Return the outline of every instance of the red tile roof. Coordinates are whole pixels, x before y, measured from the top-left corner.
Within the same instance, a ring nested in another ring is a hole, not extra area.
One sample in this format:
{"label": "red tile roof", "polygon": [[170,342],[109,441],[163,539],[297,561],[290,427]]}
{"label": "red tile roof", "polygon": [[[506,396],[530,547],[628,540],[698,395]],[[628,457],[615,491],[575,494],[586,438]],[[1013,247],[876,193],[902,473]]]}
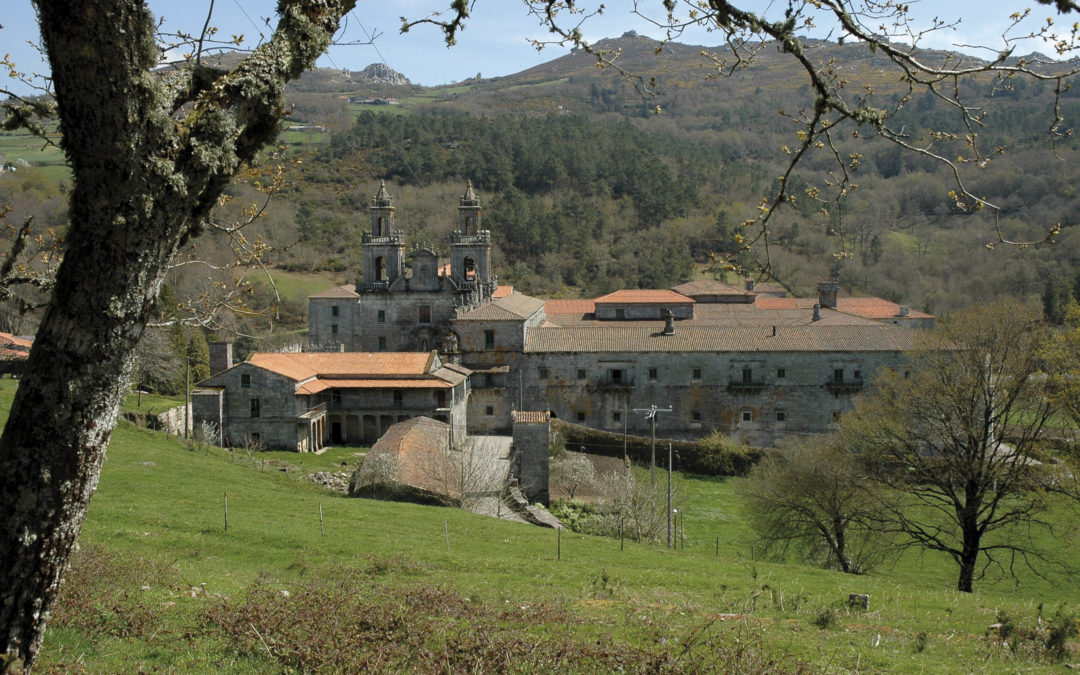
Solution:
{"label": "red tile roof", "polygon": [[32,341],[12,335],[14,334],[4,332],[0,332],[0,345],[16,349],[20,349],[23,351],[28,351],[32,345]]}
{"label": "red tile roof", "polygon": [[549,420],[549,411],[513,411],[513,419],[514,423],[547,423]]}
{"label": "red tile roof", "polygon": [[253,353],[248,361],[252,364],[298,381],[315,377],[328,378],[369,378],[373,376],[416,376],[428,374],[433,366],[434,353],[428,352],[410,352],[406,353],[384,352],[308,352],[304,353]]}
{"label": "red tile roof", "polygon": [[555,314],[574,314],[578,315],[591,314],[595,312],[595,302],[590,299],[549,299],[545,301],[545,312],[548,316]]}
{"label": "red tile roof", "polygon": [[492,295],[492,299],[496,299],[508,296],[514,292],[513,286],[507,285],[498,285]]}
{"label": "red tile roof", "polygon": [[616,291],[595,299],[596,304],[693,304],[694,300],[671,290],[657,289],[632,289]]}
{"label": "red tile roof", "polygon": [[762,309],[799,309],[799,304],[796,298],[783,298],[771,296],[757,296],[754,305]]}
{"label": "red tile roof", "polygon": [[[874,297],[858,298],[844,297],[837,300],[837,311],[873,319],[884,319],[900,317],[900,305],[884,299]],[[932,318],[931,314],[910,310],[909,316],[903,318]]]}

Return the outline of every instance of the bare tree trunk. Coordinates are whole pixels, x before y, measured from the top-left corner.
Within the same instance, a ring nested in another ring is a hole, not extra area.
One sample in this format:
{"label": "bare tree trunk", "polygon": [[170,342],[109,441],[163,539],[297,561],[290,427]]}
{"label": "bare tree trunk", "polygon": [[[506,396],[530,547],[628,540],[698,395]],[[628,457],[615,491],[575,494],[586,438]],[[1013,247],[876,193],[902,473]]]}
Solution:
{"label": "bare tree trunk", "polygon": [[[67,251],[0,443],[0,652],[30,668],[40,646],[47,620],[94,491],[133,362],[134,352],[170,259],[187,237],[194,235],[232,175],[263,146],[275,138],[283,104],[283,84],[311,66],[334,34],[339,17],[353,6],[353,0],[285,0],[280,6],[283,16],[274,37],[227,77],[205,70],[170,79],[149,73],[158,61],[152,16],[138,0],[100,0],[90,3],[61,0],[37,0],[43,36],[49,57],[63,132],[62,144],[74,173]],[[186,102],[193,106],[186,116],[177,112]]]}

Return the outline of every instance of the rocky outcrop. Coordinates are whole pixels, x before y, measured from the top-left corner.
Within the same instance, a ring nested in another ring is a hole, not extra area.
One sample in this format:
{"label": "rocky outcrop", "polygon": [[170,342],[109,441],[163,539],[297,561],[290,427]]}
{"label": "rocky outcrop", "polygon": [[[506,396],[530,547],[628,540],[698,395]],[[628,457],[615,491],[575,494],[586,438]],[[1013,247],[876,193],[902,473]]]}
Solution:
{"label": "rocky outcrop", "polygon": [[386,85],[405,86],[412,84],[405,76],[383,64],[379,63],[368,65],[363,71],[350,73],[352,82],[359,84]]}

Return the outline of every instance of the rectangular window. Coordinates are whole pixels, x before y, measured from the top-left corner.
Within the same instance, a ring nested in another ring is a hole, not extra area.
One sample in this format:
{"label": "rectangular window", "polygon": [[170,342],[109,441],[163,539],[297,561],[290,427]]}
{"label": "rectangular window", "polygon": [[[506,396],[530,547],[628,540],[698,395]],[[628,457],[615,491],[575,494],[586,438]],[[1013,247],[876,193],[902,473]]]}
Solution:
{"label": "rectangular window", "polygon": [[648,370],[648,379],[651,381],[656,381],[658,378],[658,369],[654,367],[650,367]]}
{"label": "rectangular window", "polygon": [[378,349],[381,351],[385,351],[387,348],[387,342],[386,337],[378,337]]}
{"label": "rectangular window", "polygon": [[378,310],[377,315],[377,323],[386,323],[386,315],[385,310]]}
{"label": "rectangular window", "polygon": [[495,349],[496,344],[495,339],[495,330],[484,330],[485,349]]}
{"label": "rectangular window", "polygon": [[243,388],[250,388],[251,382],[250,374],[241,374],[240,379],[240,386]]}
{"label": "rectangular window", "polygon": [[853,377],[856,381],[861,379],[861,371],[856,369],[853,373]]}
{"label": "rectangular window", "polygon": [[419,305],[418,308],[418,322],[421,324],[431,324],[431,309],[430,305]]}
{"label": "rectangular window", "polygon": [[576,416],[578,422],[582,422],[586,421],[586,413],[584,412],[578,412]]}
{"label": "rectangular window", "polygon": [[615,316],[616,320],[625,320],[625,310],[622,308],[617,308],[615,311]]}
{"label": "rectangular window", "polygon": [[250,417],[255,418],[260,417],[260,399],[254,398],[250,400]]}
{"label": "rectangular window", "polygon": [[779,379],[785,379],[786,377],[786,372],[785,368],[778,368],[776,372],[776,378]]}
{"label": "rectangular window", "polygon": [[614,422],[618,422],[622,420],[622,414],[620,411],[617,411],[613,412],[613,420]]}
{"label": "rectangular window", "polygon": [[696,422],[701,421],[702,417],[701,412],[699,411],[693,411],[692,414],[692,419]]}
{"label": "rectangular window", "polygon": [[842,368],[835,368],[833,375],[833,381],[837,383],[842,383],[844,380],[844,372]]}
{"label": "rectangular window", "polygon": [[692,380],[701,380],[702,376],[702,370],[700,367],[692,368]]}
{"label": "rectangular window", "polygon": [[582,380],[586,379],[587,375],[587,373],[586,369],[578,369],[577,372],[577,379]]}
{"label": "rectangular window", "polygon": [[611,384],[616,385],[620,385],[624,383],[625,377],[625,373],[623,369],[610,369],[609,374]]}
{"label": "rectangular window", "polygon": [[487,416],[491,416],[494,414],[494,410],[493,406],[487,406],[485,409],[485,413]]}
{"label": "rectangular window", "polygon": [[253,446],[259,446],[261,442],[261,438],[260,433],[256,432],[252,432],[250,435],[250,441]]}
{"label": "rectangular window", "polygon": [[742,421],[747,422],[752,421],[752,411],[743,411],[741,415]]}
{"label": "rectangular window", "polygon": [[332,324],[331,327],[331,334],[336,336],[338,333],[338,325],[336,324]]}
{"label": "rectangular window", "polygon": [[539,379],[543,380],[547,380],[549,377],[549,371],[547,367],[538,367],[538,375]]}
{"label": "rectangular window", "polygon": [[742,381],[745,383],[751,383],[753,380],[753,376],[752,369],[745,366],[742,370]]}
{"label": "rectangular window", "polygon": [[493,378],[491,374],[484,374],[484,386],[487,388],[491,388],[493,385]]}
{"label": "rectangular window", "polygon": [[399,390],[395,390],[393,393],[393,408],[403,408],[403,393]]}
{"label": "rectangular window", "polygon": [[782,410],[778,410],[780,411],[776,411],[776,422],[782,422],[786,421],[786,412]]}
{"label": "rectangular window", "polygon": [[335,305],[331,307],[331,316],[335,318],[339,316],[339,307]]}

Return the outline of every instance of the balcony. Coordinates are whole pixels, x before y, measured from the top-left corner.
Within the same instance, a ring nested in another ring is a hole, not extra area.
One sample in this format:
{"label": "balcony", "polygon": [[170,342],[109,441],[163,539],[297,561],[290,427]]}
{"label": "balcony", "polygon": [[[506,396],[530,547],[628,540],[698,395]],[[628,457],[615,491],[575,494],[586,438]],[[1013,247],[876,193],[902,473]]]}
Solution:
{"label": "balcony", "polygon": [[834,393],[850,393],[857,392],[863,389],[864,382],[862,377],[843,379],[833,378],[827,381],[825,385],[826,389]]}
{"label": "balcony", "polygon": [[491,235],[489,230],[482,230],[477,233],[466,235],[456,231],[451,233],[451,243],[456,244],[472,245],[481,244],[489,244],[491,240]]}
{"label": "balcony", "polygon": [[728,392],[743,393],[752,393],[760,391],[767,387],[768,383],[762,380],[739,378],[731,378],[727,385]]}
{"label": "balcony", "polygon": [[596,383],[596,387],[600,389],[630,389],[634,387],[634,379],[631,373],[623,371],[609,372],[600,378]]}
{"label": "balcony", "polygon": [[379,281],[381,282],[361,283],[356,285],[357,292],[389,292],[390,281]]}
{"label": "balcony", "polygon": [[383,236],[378,236],[367,233],[362,233],[362,244],[388,245],[405,245],[405,237],[403,233],[396,232],[391,234]]}

